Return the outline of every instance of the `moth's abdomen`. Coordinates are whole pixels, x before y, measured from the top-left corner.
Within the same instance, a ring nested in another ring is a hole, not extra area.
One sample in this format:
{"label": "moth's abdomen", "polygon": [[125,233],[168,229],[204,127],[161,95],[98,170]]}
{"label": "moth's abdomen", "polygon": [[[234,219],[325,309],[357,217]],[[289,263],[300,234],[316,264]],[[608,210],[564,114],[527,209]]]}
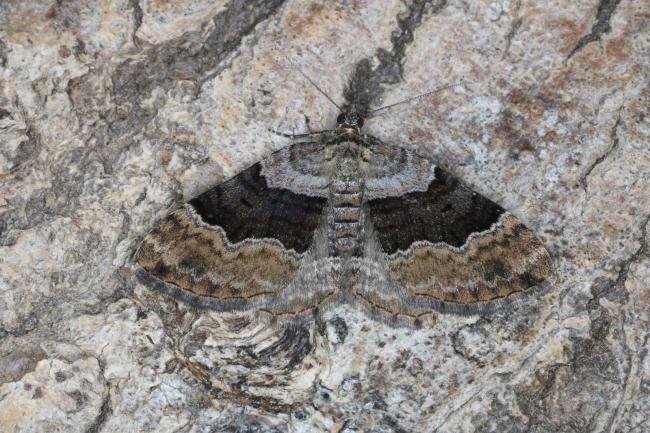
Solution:
{"label": "moth's abdomen", "polygon": [[363,213],[361,207],[363,199],[363,183],[359,171],[359,164],[356,158],[343,157],[336,162],[334,171],[331,178],[329,190],[329,205],[328,226],[330,249],[330,256],[357,256],[361,254],[363,241],[362,224]]}

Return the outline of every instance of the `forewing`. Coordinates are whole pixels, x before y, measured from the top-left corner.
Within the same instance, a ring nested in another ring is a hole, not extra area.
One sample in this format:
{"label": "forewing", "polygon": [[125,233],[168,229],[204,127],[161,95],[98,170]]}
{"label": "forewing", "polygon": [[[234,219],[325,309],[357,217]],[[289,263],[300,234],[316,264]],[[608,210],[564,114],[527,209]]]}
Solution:
{"label": "forewing", "polygon": [[383,252],[391,283],[403,290],[408,302],[415,309],[430,308],[458,312],[470,312],[484,309],[502,301],[515,299],[521,294],[544,284],[551,275],[550,256],[538,238],[514,216],[495,203],[468,188],[444,170],[406,151],[409,155],[400,170],[406,177],[427,162],[431,176],[427,183],[413,186],[413,182],[402,182],[405,187],[399,188],[400,182],[393,180],[390,188],[374,193],[376,198],[368,200],[367,207],[375,235]]}
{"label": "forewing", "polygon": [[[277,152],[267,159],[254,165],[227,181],[209,190],[173,211],[146,236],[135,257],[142,269],[137,273],[141,280],[164,292],[199,306],[216,309],[242,309],[254,307],[287,309],[284,291],[300,292],[295,282],[307,285],[310,276],[319,277],[312,270],[320,255],[312,246],[315,234],[320,224],[326,200],[316,185],[320,175],[318,164],[308,161],[321,159],[322,146],[315,143],[293,145]],[[298,303],[314,302],[305,292],[293,300]],[[309,177],[315,187],[309,190]]]}

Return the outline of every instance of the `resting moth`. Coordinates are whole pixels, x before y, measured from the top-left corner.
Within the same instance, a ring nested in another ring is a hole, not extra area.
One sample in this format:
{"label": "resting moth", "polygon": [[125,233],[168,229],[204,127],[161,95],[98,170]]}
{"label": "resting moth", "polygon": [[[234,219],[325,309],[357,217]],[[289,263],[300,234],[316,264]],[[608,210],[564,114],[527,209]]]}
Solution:
{"label": "resting moth", "polygon": [[551,274],[550,256],[538,238],[511,213],[467,187],[436,165],[406,148],[390,145],[362,132],[364,118],[354,111],[342,111],[333,130],[291,136],[293,143],[170,212],[147,234],[136,254],[138,279],[158,290],[199,307],[217,310],[247,310],[278,319],[292,320],[309,317],[339,302],[353,302],[384,321],[417,324],[435,312],[479,313],[516,300],[533,289],[545,285]]}

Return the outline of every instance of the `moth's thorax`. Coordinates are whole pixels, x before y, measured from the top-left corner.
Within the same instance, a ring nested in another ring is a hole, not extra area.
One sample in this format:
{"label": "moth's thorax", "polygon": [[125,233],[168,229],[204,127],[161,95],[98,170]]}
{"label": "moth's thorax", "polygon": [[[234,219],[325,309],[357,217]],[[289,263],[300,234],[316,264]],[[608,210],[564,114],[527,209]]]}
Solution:
{"label": "moth's thorax", "polygon": [[364,188],[364,180],[367,169],[367,163],[364,159],[366,149],[353,142],[342,142],[332,147],[332,153],[330,161],[329,194],[329,211],[327,216],[329,240],[329,250],[330,256],[345,257],[360,256],[363,245],[363,211],[362,207]]}
{"label": "moth's thorax", "polygon": [[339,114],[337,118],[337,126],[336,130],[340,133],[360,134],[360,130],[364,123],[364,119],[360,114],[355,111],[346,111]]}
{"label": "moth's thorax", "polygon": [[367,173],[371,159],[371,151],[359,140],[353,140],[358,136],[352,135],[350,140],[342,140],[335,144],[328,145],[326,160],[328,165],[328,169],[332,171],[336,170],[337,166],[348,166],[352,164],[356,170],[361,170],[360,175],[363,176]]}
{"label": "moth's thorax", "polygon": [[341,125],[343,126],[338,126],[336,129],[336,133],[340,135],[350,136],[351,137],[358,136],[362,133],[359,127],[355,126]]}

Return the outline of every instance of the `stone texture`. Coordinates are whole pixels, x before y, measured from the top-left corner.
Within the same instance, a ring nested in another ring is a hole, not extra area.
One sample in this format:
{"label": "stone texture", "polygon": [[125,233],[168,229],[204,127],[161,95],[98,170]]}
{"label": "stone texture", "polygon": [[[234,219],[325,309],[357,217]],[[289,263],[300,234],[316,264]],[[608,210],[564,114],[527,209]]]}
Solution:
{"label": "stone texture", "polygon": [[[198,1],[183,5],[140,0],[14,1],[0,3],[0,430],[8,432],[74,431],[157,432],[638,432],[650,430],[649,285],[650,150],[647,1],[622,0],[537,2],[524,0],[485,2],[435,1]],[[482,317],[439,315],[435,324],[417,330],[389,327],[346,305],[305,327],[274,328],[240,315],[196,311],[135,283],[132,254],[147,230],[176,202],[187,200],[287,143],[267,130],[271,127],[289,131],[332,127],[338,111],[298,75],[297,68],[309,75],[340,104],[351,101],[376,107],[460,81],[464,83],[366,121],[368,131],[382,140],[410,147],[437,160],[459,178],[512,211],[539,234],[553,255],[557,278],[550,293],[534,297],[523,307]]]}

